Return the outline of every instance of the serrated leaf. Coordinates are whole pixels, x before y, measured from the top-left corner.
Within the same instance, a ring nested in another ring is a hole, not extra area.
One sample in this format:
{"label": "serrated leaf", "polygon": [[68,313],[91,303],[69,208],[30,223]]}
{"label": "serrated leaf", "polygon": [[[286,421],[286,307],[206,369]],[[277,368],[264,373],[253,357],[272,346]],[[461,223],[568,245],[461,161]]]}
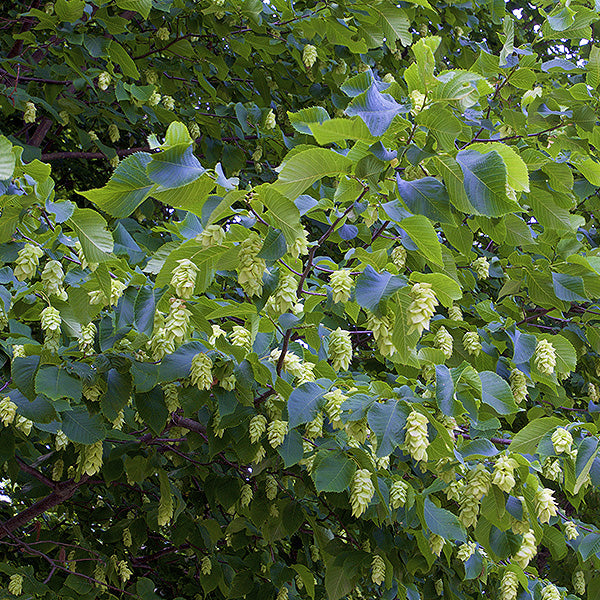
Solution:
{"label": "serrated leaf", "polygon": [[464,529],[456,516],[449,511],[445,509],[437,507],[428,497],[425,497],[423,509],[426,526],[430,529],[432,533],[436,534],[448,540],[466,541],[466,536]]}
{"label": "serrated leaf", "polygon": [[372,135],[377,137],[383,135],[390,126],[395,116],[404,112],[408,112],[408,108],[396,102],[390,94],[381,94],[374,82],[367,90],[353,99],[344,112],[349,116],[358,116],[364,121]]}
{"label": "serrated leaf", "polygon": [[293,155],[289,159],[285,160],[274,187],[269,186],[265,189],[277,191],[288,199],[293,200],[303,193],[310,186],[324,177],[330,177],[349,172],[353,164],[350,159],[332,150],[320,148],[310,148]]}
{"label": "serrated leaf", "polygon": [[319,451],[313,463],[312,476],[317,492],[342,492],[350,485],[353,476],[356,470],[356,463],[340,450],[333,451],[324,449]]}
{"label": "serrated leaf", "polygon": [[132,155],[121,161],[107,184],[103,187],[78,193],[92,202],[102,210],[115,217],[127,217],[147,198],[155,184],[147,177],[146,168],[152,158],[152,154],[140,152]]}
{"label": "serrated leaf", "polygon": [[289,427],[293,429],[299,425],[307,423],[313,420],[319,407],[320,407],[325,390],[317,384],[313,382],[308,382],[302,384],[294,389],[290,395],[288,401]]}
{"label": "serrated leaf", "polygon": [[79,239],[85,257],[88,263],[100,263],[110,259],[114,246],[114,241],[112,235],[107,228],[107,222],[97,211],[90,209],[75,208],[72,217],[68,219],[67,223],[73,230]]}
{"label": "serrated leaf", "polygon": [[441,249],[441,245],[436,232],[432,224],[427,217],[420,215],[416,215],[401,220],[400,227],[406,232],[425,258],[440,266],[444,266]]}
{"label": "serrated leaf", "polygon": [[479,374],[482,386],[482,401],[493,408],[498,413],[502,415],[511,414],[519,410],[515,403],[513,394],[509,385],[505,380],[495,373],[491,371],[484,371]]}
{"label": "serrated leaf", "polygon": [[543,417],[529,423],[515,434],[510,445],[510,451],[514,453],[525,454],[534,454],[541,439],[550,431],[563,424],[562,420],[556,417]]}
{"label": "serrated leaf", "polygon": [[389,297],[397,291],[407,285],[406,279],[402,276],[393,275],[388,272],[379,273],[371,266],[367,265],[362,273],[356,280],[355,292],[356,302],[364,308],[376,313],[380,313],[380,303]]}
{"label": "serrated leaf", "polygon": [[375,433],[377,437],[377,456],[389,456],[404,440],[404,428],[409,411],[407,407],[398,399],[393,399],[382,402],[374,402],[369,410],[367,418],[370,427]]}
{"label": "serrated leaf", "polygon": [[69,411],[62,413],[62,431],[68,438],[72,442],[89,445],[101,440],[105,438],[105,430],[101,418],[98,414],[92,415],[88,412],[86,408],[78,406]]}

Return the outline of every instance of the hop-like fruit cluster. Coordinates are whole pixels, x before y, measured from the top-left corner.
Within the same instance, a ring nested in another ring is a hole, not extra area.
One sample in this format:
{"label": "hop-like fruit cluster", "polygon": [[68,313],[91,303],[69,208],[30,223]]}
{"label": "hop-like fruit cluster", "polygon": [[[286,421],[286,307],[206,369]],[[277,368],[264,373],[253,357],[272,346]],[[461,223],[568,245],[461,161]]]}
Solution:
{"label": "hop-like fruit cluster", "polygon": [[81,472],[91,476],[100,471],[103,462],[102,457],[103,448],[101,440],[90,445],[82,446],[79,453],[78,460],[78,465]]}
{"label": "hop-like fruit cluster", "polygon": [[306,69],[310,69],[314,65],[317,60],[318,56],[316,47],[312,45],[308,44],[303,48],[302,60],[306,68]]}
{"label": "hop-like fruit cluster", "polygon": [[173,97],[168,95],[164,95],[162,98],[162,103],[165,109],[168,110],[173,110],[175,106],[175,101]]}
{"label": "hop-like fruit cluster", "polygon": [[453,305],[448,308],[448,318],[452,320],[458,321],[462,321],[463,319],[462,311],[461,311],[460,307],[456,305]]}
{"label": "hop-like fruit cluster", "polygon": [[541,596],[541,600],[561,600],[561,595],[558,589],[552,584],[548,584],[543,588]]}
{"label": "hop-like fruit cluster", "polygon": [[176,298],[170,298],[170,309],[165,321],[165,332],[167,339],[172,340],[176,345],[184,342],[188,336],[191,313],[186,307],[184,301]]}
{"label": "hop-like fruit cluster", "polygon": [[337,371],[341,370],[343,371],[347,370],[352,359],[353,348],[349,332],[338,327],[336,330],[332,331],[329,337],[329,356],[331,359],[333,369]]}
{"label": "hop-like fruit cluster", "polygon": [[249,426],[249,432],[250,440],[252,444],[257,443],[265,432],[267,425],[267,420],[264,416],[259,414],[254,416],[250,421]]}
{"label": "hop-like fruit cluster", "polygon": [[535,501],[537,516],[541,523],[548,523],[551,517],[556,516],[558,508],[553,496],[553,491],[547,488],[542,488],[536,492]]}
{"label": "hop-like fruit cluster", "polygon": [[98,84],[98,88],[103,91],[107,90],[110,85],[112,81],[112,78],[109,72],[103,71],[98,76],[97,80]]}
{"label": "hop-like fruit cluster", "polygon": [[565,535],[567,539],[567,540],[571,540],[575,539],[579,536],[579,532],[577,526],[574,522],[568,520],[565,524]]}
{"label": "hop-like fruit cluster", "polygon": [[432,289],[431,283],[415,283],[411,289],[411,296],[412,300],[408,310],[409,314],[409,319],[410,325],[409,332],[416,331],[420,336],[424,329],[429,329],[429,322],[434,313],[438,302]]}
{"label": "hop-like fruit cluster", "polygon": [[323,394],[326,401],[325,410],[331,424],[334,429],[340,429],[344,426],[341,420],[341,406],[348,398],[339,388]]}
{"label": "hop-like fruit cluster", "polygon": [[37,109],[35,104],[31,101],[27,101],[25,104],[25,109],[23,115],[23,119],[24,123],[35,123],[37,115]]}
{"label": "hop-like fruit cluster", "polygon": [[61,480],[63,474],[64,468],[64,461],[61,459],[57,459],[59,460],[56,460],[53,466],[52,473],[52,480],[57,482]]}
{"label": "hop-like fruit cluster", "polygon": [[17,415],[15,423],[15,427],[20,430],[26,435],[28,436],[30,433],[33,425],[32,421],[20,415]]}
{"label": "hop-like fruit cluster", "polygon": [[479,279],[485,279],[489,278],[489,263],[487,259],[483,257],[479,257],[473,261],[471,266],[477,275]]}
{"label": "hop-like fruit cluster", "polygon": [[396,351],[392,341],[393,321],[391,316],[385,315],[381,317],[377,317],[376,315],[371,315],[367,323],[367,325],[372,332],[377,345],[382,356],[392,356]]}
{"label": "hop-like fruit cluster", "polygon": [[557,362],[556,351],[552,343],[546,339],[541,339],[537,341],[534,357],[534,361],[537,368],[541,373],[549,375],[553,374]]}
{"label": "hop-like fruit cluster", "polygon": [[213,382],[212,365],[212,360],[204,353],[198,353],[192,359],[190,375],[192,383],[197,386],[201,390],[207,390],[211,388]]}
{"label": "hop-like fruit cluster", "polygon": [[79,350],[84,354],[89,354],[93,353],[94,349],[94,343],[97,330],[95,324],[91,322],[87,324],[82,326],[78,341],[79,345]]}
{"label": "hop-like fruit cluster", "polygon": [[305,437],[312,440],[322,437],[323,433],[323,414],[320,412],[318,412],[312,421],[306,424],[305,433]]}
{"label": "hop-like fruit cluster", "polygon": [[163,526],[167,525],[170,521],[173,515],[174,506],[173,505],[173,498],[170,490],[166,489],[163,490],[161,485],[161,492],[158,509],[157,516],[158,525]]}
{"label": "hop-like fruit cluster", "polygon": [[451,358],[453,351],[453,338],[444,326],[440,326],[438,330],[435,335],[434,342],[436,347],[442,350],[443,354],[447,359]]}
{"label": "hop-like fruit cluster", "polygon": [[552,433],[551,439],[554,449],[557,454],[568,453],[571,448],[573,442],[573,438],[571,434],[566,428],[559,427]]}
{"label": "hop-like fruit cluster", "polygon": [[154,360],[158,361],[168,354],[172,354],[175,350],[175,342],[167,333],[165,327],[158,327],[154,331],[149,343]]}
{"label": "hop-like fruit cluster", "polygon": [[23,579],[22,575],[18,574],[14,574],[10,576],[8,587],[8,591],[15,596],[20,596],[22,593],[22,589]]}
{"label": "hop-like fruit cluster", "polygon": [[435,590],[437,595],[439,596],[443,596],[444,594],[444,584],[442,579],[437,579],[434,584]]}
{"label": "hop-like fruit cluster", "polygon": [[267,434],[269,443],[273,448],[276,448],[282,444],[288,431],[288,425],[287,421],[278,420],[274,420],[269,423],[267,430]]}
{"label": "hop-like fruit cluster", "polygon": [[266,496],[268,500],[273,500],[277,496],[278,490],[278,485],[276,479],[272,475],[268,475],[266,479],[265,486],[265,490]]}
{"label": "hop-like fruit cluster", "polygon": [[212,570],[212,562],[210,557],[208,556],[204,556],[201,562],[201,573],[204,575],[210,575],[210,574]]}
{"label": "hop-like fruit cluster", "polygon": [[508,494],[515,485],[514,469],[518,466],[518,463],[513,459],[505,455],[501,455],[497,460],[495,465],[492,479],[492,483]]}
{"label": "hop-like fruit cluster", "polygon": [[379,585],[385,581],[386,571],[386,567],[385,562],[379,554],[375,554],[372,559],[371,566],[371,577],[372,581],[375,585]]}
{"label": "hop-like fruit cluster", "polygon": [[194,290],[198,271],[198,267],[189,259],[181,259],[176,261],[177,265],[174,269],[170,283],[175,289],[177,296],[184,299],[188,299],[192,297]]}
{"label": "hop-like fruit cluster", "polygon": [[404,270],[406,263],[407,254],[406,250],[403,245],[398,245],[392,250],[391,257],[393,263],[398,269],[400,271]]}
{"label": "hop-like fruit cluster", "polygon": [[109,138],[112,143],[119,141],[120,137],[120,133],[119,129],[117,125],[113,123],[112,122],[109,126],[108,130]]}
{"label": "hop-like fruit cluster", "polygon": [[501,600],[516,600],[519,585],[518,578],[515,572],[511,571],[506,571],[502,578],[501,583],[500,592]]}
{"label": "hop-like fruit cluster", "polygon": [[56,433],[55,438],[55,446],[57,451],[61,451],[62,449],[66,448],[69,443],[69,440],[62,430],[59,429]]}
{"label": "hop-like fruit cluster", "polygon": [[244,484],[241,489],[240,496],[240,505],[244,508],[248,507],[253,497],[253,492],[252,487],[248,484]]}
{"label": "hop-like fruit cluster", "polygon": [[353,285],[353,280],[349,270],[344,269],[331,272],[329,277],[329,281],[332,291],[333,303],[346,302],[350,299]]}
{"label": "hop-like fruit cluster", "polygon": [[281,274],[277,288],[274,294],[269,298],[268,307],[274,312],[279,315],[283,314],[291,310],[297,302],[297,291],[298,283],[293,274],[285,272]]}
{"label": "hop-like fruit cluster", "polygon": [[292,257],[296,259],[303,255],[306,255],[308,252],[308,247],[307,232],[303,228],[303,234],[295,239],[293,243],[288,250]]}
{"label": "hop-like fruit cluster", "polygon": [[472,542],[467,542],[462,544],[459,548],[457,552],[457,558],[463,562],[467,562],[474,553],[477,547],[476,543]]}
{"label": "hop-like fruit cluster", "polygon": [[39,246],[29,243],[27,243],[18,253],[14,270],[14,275],[17,280],[22,281],[28,280],[35,275],[39,262],[40,257],[44,254],[43,250]]}
{"label": "hop-like fruit cluster", "polygon": [[44,331],[45,337],[44,343],[45,347],[53,353],[56,353],[58,350],[60,339],[61,318],[58,310],[51,306],[47,306],[41,313],[41,326]]}
{"label": "hop-like fruit cluster", "polygon": [[442,551],[445,544],[445,539],[437,534],[431,534],[429,541],[429,545],[432,552],[434,554],[437,556],[440,556]]}
{"label": "hop-like fruit cluster", "polygon": [[159,94],[156,90],[154,91],[153,91],[148,100],[148,105],[151,106],[157,106],[160,102],[162,97],[160,93]]}
{"label": "hop-like fruit cluster", "polygon": [[520,403],[526,400],[528,394],[527,385],[527,379],[524,373],[518,369],[514,368],[511,372],[510,377],[510,384],[512,392],[516,402]]}
{"label": "hop-like fruit cluster", "polygon": [[244,348],[248,352],[250,352],[252,348],[252,335],[250,331],[244,327],[240,325],[234,325],[231,333],[229,337],[232,345]]}
{"label": "hop-like fruit cluster", "polygon": [[407,498],[407,494],[409,486],[405,481],[401,480],[397,480],[393,482],[390,488],[389,495],[391,508],[396,509],[405,505]]}
{"label": "hop-like fruit cluster", "polygon": [[428,421],[427,417],[418,411],[412,410],[407,419],[405,426],[406,431],[405,440],[405,447],[407,451],[415,461],[428,461],[427,447],[429,446],[428,428],[427,430]]}
{"label": "hop-like fruit cluster", "polygon": [[479,336],[478,332],[474,331],[474,332],[469,331],[464,334],[463,339],[463,345],[466,350],[470,355],[474,356],[478,356],[482,349],[482,345]]}
{"label": "hop-like fruit cluster", "polygon": [[118,572],[120,580],[123,584],[127,582],[130,578],[133,573],[128,564],[125,560],[121,560],[118,564]]}
{"label": "hop-like fruit cluster", "polygon": [[162,385],[165,400],[165,404],[170,414],[176,411],[181,407],[179,399],[179,388],[176,384],[171,382]]}
{"label": "hop-like fruit cluster", "polygon": [[352,479],[350,497],[350,502],[352,509],[352,515],[359,518],[366,510],[375,491],[375,489],[371,479],[371,472],[367,469],[357,469]]}
{"label": "hop-like fruit cluster", "polygon": [[273,110],[271,109],[270,109],[265,119],[264,124],[264,128],[268,130],[270,129],[274,129],[276,126],[276,116]]}
{"label": "hop-like fruit cluster", "polygon": [[426,96],[418,90],[413,90],[410,94],[411,101],[413,106],[410,111],[413,115],[418,113],[424,108],[426,100]]}
{"label": "hop-like fruit cluster", "polygon": [[133,542],[131,534],[129,528],[125,528],[122,533],[122,537],[123,543],[127,548],[131,547]]}
{"label": "hop-like fruit cluster", "polygon": [[169,40],[170,34],[169,30],[168,28],[163,26],[158,29],[155,34],[158,40],[162,41],[166,41]]}
{"label": "hop-like fruit cluster", "polygon": [[480,464],[469,473],[469,480],[462,490],[460,501],[461,510],[459,516],[461,521],[465,527],[475,526],[479,512],[480,501],[482,497],[488,493],[491,483],[492,477],[483,464]]}
{"label": "hop-like fruit cluster", "polygon": [[41,278],[45,291],[49,296],[53,295],[58,296],[61,300],[66,301],[68,297],[63,287],[63,283],[65,275],[61,263],[55,260],[50,260],[45,266],[44,270],[42,271]]}
{"label": "hop-like fruit cluster", "polygon": [[553,459],[549,457],[545,459],[543,464],[542,471],[544,477],[557,482],[561,482],[563,474],[559,459]]}
{"label": "hop-like fruit cluster", "polygon": [[4,396],[0,401],[0,419],[5,427],[9,425],[14,421],[17,409],[17,405],[13,402],[12,402],[8,396]]}
{"label": "hop-like fruit cluster", "polygon": [[586,591],[586,582],[584,573],[580,570],[576,570],[573,576],[573,585],[575,593],[583,597]]}
{"label": "hop-like fruit cluster", "polygon": [[249,296],[260,296],[262,293],[262,279],[266,269],[265,259],[256,257],[262,248],[262,243],[257,233],[251,232],[248,238],[240,243],[238,257],[240,266],[238,268],[238,282]]}
{"label": "hop-like fruit cluster", "polygon": [[530,529],[523,534],[523,539],[520,548],[514,556],[512,560],[522,568],[525,569],[529,563],[535,556],[537,553],[537,547],[535,535],[534,531]]}

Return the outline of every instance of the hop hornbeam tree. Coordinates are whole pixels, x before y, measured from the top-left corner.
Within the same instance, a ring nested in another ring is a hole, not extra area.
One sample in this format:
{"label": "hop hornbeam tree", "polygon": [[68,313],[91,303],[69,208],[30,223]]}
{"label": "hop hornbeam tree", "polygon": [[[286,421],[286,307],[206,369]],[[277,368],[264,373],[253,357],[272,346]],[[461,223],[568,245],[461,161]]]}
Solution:
{"label": "hop hornbeam tree", "polygon": [[574,600],[600,596],[599,432],[600,396],[599,104],[600,66],[597,7],[581,0],[562,3],[357,0],[60,0],[6,3],[0,22],[0,326],[0,463],[3,500],[0,524],[0,585],[5,598],[121,599],[416,599]]}

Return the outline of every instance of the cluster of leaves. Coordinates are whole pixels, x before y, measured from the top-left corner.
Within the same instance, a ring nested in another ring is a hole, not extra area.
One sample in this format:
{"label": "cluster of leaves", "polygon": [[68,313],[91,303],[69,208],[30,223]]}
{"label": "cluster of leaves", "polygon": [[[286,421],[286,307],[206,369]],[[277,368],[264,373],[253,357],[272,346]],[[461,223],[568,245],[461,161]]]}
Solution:
{"label": "cluster of leaves", "polygon": [[2,383],[0,453],[6,503],[0,528],[2,587],[8,597],[119,598],[288,597],[481,598],[556,600],[553,595],[595,598],[600,590],[600,529],[596,526],[600,469],[598,419],[600,408],[600,257],[596,219],[600,173],[596,91],[600,84],[600,50],[592,44],[596,12],[583,3],[557,6],[419,2],[337,2],[130,0],[58,0],[53,4],[14,5],[3,19],[0,160],[0,302]]}

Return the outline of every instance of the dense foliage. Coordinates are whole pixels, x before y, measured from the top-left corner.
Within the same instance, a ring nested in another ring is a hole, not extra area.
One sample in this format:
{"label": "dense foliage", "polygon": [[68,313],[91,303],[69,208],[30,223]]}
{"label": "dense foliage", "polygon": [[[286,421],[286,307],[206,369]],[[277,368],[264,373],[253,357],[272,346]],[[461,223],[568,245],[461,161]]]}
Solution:
{"label": "dense foliage", "polygon": [[599,111],[600,47],[594,44],[598,8],[586,2],[540,2],[392,0],[243,0],[37,0],[6,3],[0,21],[0,326],[0,463],[4,495],[0,527],[0,585],[4,598],[254,599],[329,598],[558,600],[600,596],[599,449],[600,380]]}

